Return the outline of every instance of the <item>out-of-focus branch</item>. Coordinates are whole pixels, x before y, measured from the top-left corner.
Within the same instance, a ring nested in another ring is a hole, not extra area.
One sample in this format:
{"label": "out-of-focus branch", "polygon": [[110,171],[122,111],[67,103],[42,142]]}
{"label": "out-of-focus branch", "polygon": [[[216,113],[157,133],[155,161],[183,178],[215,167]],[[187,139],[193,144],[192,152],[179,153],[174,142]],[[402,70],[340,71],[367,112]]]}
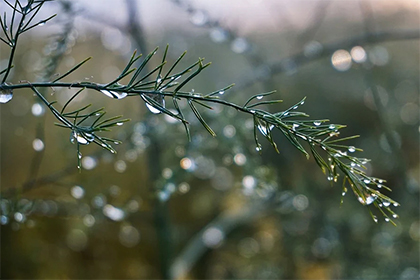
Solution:
{"label": "out-of-focus branch", "polygon": [[174,261],[171,266],[170,270],[171,278],[174,279],[184,279],[187,274],[207,251],[211,249],[205,242],[203,237],[208,229],[215,229],[220,232],[224,236],[226,236],[236,228],[242,225],[251,223],[257,219],[267,215],[268,211],[275,205],[274,193],[271,198],[267,200],[260,199],[252,202],[253,203],[246,203],[243,208],[235,211],[229,210],[224,211],[205,227],[201,230],[193,237]]}
{"label": "out-of-focus branch", "polygon": [[252,75],[251,77],[247,77],[235,84],[237,85],[231,91],[239,91],[249,87],[260,81],[264,81],[274,75],[284,73],[290,71],[285,65],[293,65],[293,67],[297,69],[302,66],[314,61],[331,56],[337,49],[347,49],[357,45],[366,45],[384,42],[398,41],[415,40],[420,39],[420,32],[419,28],[414,30],[385,31],[379,32],[373,32],[367,33],[348,39],[325,45],[319,51],[316,55],[308,56],[303,52],[294,55],[273,63],[267,65],[271,70],[270,76]]}

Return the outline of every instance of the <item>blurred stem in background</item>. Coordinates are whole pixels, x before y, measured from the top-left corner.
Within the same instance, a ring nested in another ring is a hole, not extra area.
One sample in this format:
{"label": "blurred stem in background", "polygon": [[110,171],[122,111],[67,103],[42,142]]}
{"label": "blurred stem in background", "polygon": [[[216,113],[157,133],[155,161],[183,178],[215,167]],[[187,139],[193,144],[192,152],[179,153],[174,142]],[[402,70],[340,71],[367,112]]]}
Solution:
{"label": "blurred stem in background", "polygon": [[[148,135],[151,140],[149,148],[147,150],[147,156],[148,162],[147,166],[149,170],[149,183],[151,187],[150,191],[154,201],[155,223],[156,236],[157,236],[160,265],[160,272],[163,279],[171,279],[170,276],[169,269],[172,258],[172,237],[170,221],[170,215],[168,209],[168,203],[169,199],[161,199],[158,193],[158,183],[162,175],[161,173],[163,168],[161,163],[162,151],[162,147],[156,132],[154,126],[149,126]],[[145,54],[149,53],[147,43],[146,35],[140,21],[142,19],[139,15],[139,1],[133,0],[125,0],[128,17],[127,26],[125,29],[128,35],[132,38],[140,52]],[[150,72],[150,67],[147,63],[145,69],[146,73]],[[146,118],[150,118],[149,114]]]}

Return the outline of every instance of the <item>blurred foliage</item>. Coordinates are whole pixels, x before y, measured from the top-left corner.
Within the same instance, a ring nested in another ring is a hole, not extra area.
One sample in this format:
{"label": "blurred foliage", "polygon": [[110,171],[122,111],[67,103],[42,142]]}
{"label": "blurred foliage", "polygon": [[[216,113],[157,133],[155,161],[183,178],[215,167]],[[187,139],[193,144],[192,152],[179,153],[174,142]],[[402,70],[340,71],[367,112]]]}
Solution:
{"label": "blurred foliage", "polygon": [[[81,173],[77,172],[73,146],[62,129],[49,125],[55,121],[28,89],[16,92],[12,101],[1,106],[1,275],[3,279],[44,278],[97,279],[126,278],[144,279],[161,278],[170,274],[189,279],[412,279],[418,277],[420,227],[419,218],[419,44],[417,39],[361,45],[366,53],[366,62],[356,63],[353,56],[341,58],[351,66],[333,65],[331,57],[318,59],[303,65],[283,64],[286,70],[276,76],[264,71],[258,84],[225,95],[230,101],[241,104],[256,92],[276,89],[284,103],[275,105],[275,110],[282,111],[307,96],[306,112],[316,119],[328,118],[348,126],[343,132],[346,136],[361,134],[360,138],[351,140],[354,146],[364,148],[364,156],[372,159],[367,174],[386,179],[399,203],[397,227],[381,221],[375,225],[365,208],[347,193],[341,206],[341,185],[330,185],[311,157],[308,161],[279,134],[279,155],[266,142],[260,155],[255,149],[253,134],[253,120],[231,108],[216,107],[202,115],[219,137],[212,138],[189,111],[185,117],[190,121],[192,141],[188,142],[183,125],[165,116],[150,114],[141,98],[115,101],[89,89],[74,100],[80,105],[90,103],[107,107],[111,116],[124,111],[124,117],[133,120],[112,131],[112,138],[124,141],[114,155],[93,145],[84,147]],[[172,4],[175,16],[191,17],[193,25],[183,29],[176,25],[147,35],[147,48],[171,44],[166,60],[173,63],[185,47],[189,52],[182,66],[188,67],[199,55],[214,64],[190,83],[190,87],[209,92],[254,75],[255,62],[252,53],[266,54],[269,62],[283,59],[306,49],[309,57],[314,48],[365,32],[363,25],[337,18],[326,17],[311,39],[295,40],[302,31],[290,29],[273,33],[257,32],[238,42],[239,36],[221,37],[222,26],[205,26],[198,12]],[[92,61],[70,76],[75,81],[109,82],[122,71],[135,43],[119,31],[104,24],[99,30],[66,30],[66,50],[56,71],[61,74],[90,54]],[[37,80],[41,76],[46,57],[54,55],[60,45],[56,36],[39,34],[23,38],[16,57],[12,80]],[[418,12],[399,9],[392,13],[375,15],[376,26],[381,30],[419,27]],[[63,105],[74,92],[65,88],[47,90]],[[1,46],[0,65],[5,63],[7,51]],[[396,151],[387,139],[386,131],[395,138]],[[129,47],[111,41],[116,34]],[[375,93],[384,109],[382,116],[374,97]],[[76,11],[67,7],[67,16],[71,19]],[[54,27],[69,23],[65,19]]]}

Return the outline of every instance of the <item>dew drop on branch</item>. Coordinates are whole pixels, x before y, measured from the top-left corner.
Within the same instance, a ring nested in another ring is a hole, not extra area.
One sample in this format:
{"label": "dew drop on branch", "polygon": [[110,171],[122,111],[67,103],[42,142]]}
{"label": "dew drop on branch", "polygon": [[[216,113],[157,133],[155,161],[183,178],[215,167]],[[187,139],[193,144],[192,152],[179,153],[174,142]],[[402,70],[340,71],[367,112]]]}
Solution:
{"label": "dew drop on branch", "polygon": [[348,151],[352,153],[356,151],[356,148],[353,146],[349,146],[348,149]]}
{"label": "dew drop on branch", "polygon": [[87,145],[91,143],[94,139],[93,135],[88,133],[84,133],[83,135],[80,133],[74,130],[71,133],[70,139],[71,143],[75,144],[76,142],[82,145]]}
{"label": "dew drop on branch", "polygon": [[[0,92],[0,103],[6,103],[10,101],[13,97],[13,90],[11,89],[1,89]],[[5,85],[10,85],[9,83],[5,83]]]}
{"label": "dew drop on branch", "polygon": [[127,97],[128,94],[125,92],[121,92],[106,90],[100,90],[101,92],[102,93],[107,96],[114,99],[122,99],[126,97]]}
{"label": "dew drop on branch", "polygon": [[383,201],[383,205],[386,207],[390,206],[391,203],[388,201]]}
{"label": "dew drop on branch", "polygon": [[258,126],[257,126],[260,132],[265,136],[267,136],[270,130],[271,131],[274,127],[274,125],[269,125],[268,127],[264,125],[259,124]]}

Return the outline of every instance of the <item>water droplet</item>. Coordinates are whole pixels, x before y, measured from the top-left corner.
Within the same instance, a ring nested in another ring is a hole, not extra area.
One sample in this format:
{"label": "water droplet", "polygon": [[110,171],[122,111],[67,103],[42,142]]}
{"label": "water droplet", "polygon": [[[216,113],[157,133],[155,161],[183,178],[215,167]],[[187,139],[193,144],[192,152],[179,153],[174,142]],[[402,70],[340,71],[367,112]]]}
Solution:
{"label": "water droplet", "polygon": [[374,215],[373,214],[373,219],[375,223],[378,223],[378,218]]}
{"label": "water droplet", "polygon": [[260,100],[264,97],[262,96],[257,96],[256,98],[259,100]]}
{"label": "water droplet", "polygon": [[293,124],[292,129],[293,130],[295,131],[296,129],[297,128],[301,125],[297,124]]}
{"label": "water droplet", "polygon": [[229,35],[228,31],[220,27],[215,27],[217,28],[212,29],[210,33],[210,37],[214,42],[219,43],[225,42],[228,39]]}
{"label": "water droplet", "polygon": [[356,165],[356,163],[352,162],[351,161],[351,165],[350,163],[351,167],[355,167]]}
{"label": "water droplet", "polygon": [[106,90],[100,90],[103,94],[111,98],[117,99],[121,99],[125,98],[128,94],[125,92],[121,92]]}
{"label": "water droplet", "polygon": [[226,92],[222,90],[218,92],[220,93],[218,94],[222,95]]}
{"label": "water droplet", "polygon": [[260,146],[258,146],[255,148],[257,152],[260,152],[262,149],[262,147]]}
{"label": "water droplet", "polygon": [[202,240],[205,245],[210,248],[215,248],[219,246],[221,244],[225,237],[225,232],[220,229],[216,227],[209,227],[204,231],[202,236]]}
{"label": "water droplet", "polygon": [[394,217],[392,218],[398,218],[398,215],[396,214],[391,215]]}
{"label": "water droplet", "polygon": [[[10,101],[13,97],[13,90],[11,89],[1,89],[1,84],[0,87],[0,103],[6,103]],[[4,83],[4,85],[12,85],[9,83]]]}
{"label": "water droplet", "polygon": [[339,71],[346,71],[350,69],[352,64],[352,58],[349,52],[341,49],[334,52],[331,58],[331,62],[334,68]]}
{"label": "water droplet", "polygon": [[382,188],[382,185],[380,184],[377,185],[378,188]]}
{"label": "water droplet", "polygon": [[375,201],[376,197],[371,196],[367,196],[366,199],[366,205],[370,205],[371,204]]}
{"label": "water droplet", "polygon": [[88,156],[84,157],[83,156],[82,163],[82,167],[87,170],[91,170],[95,168],[97,165],[97,161],[94,157]]}
{"label": "water droplet", "polygon": [[332,176],[328,176],[327,179],[329,181],[331,181],[335,178]]}
{"label": "water droplet", "polygon": [[70,139],[71,143],[75,144],[76,142],[82,145],[87,145],[94,140],[94,138],[92,134],[88,133],[80,133],[75,130],[74,129],[71,133],[71,135]]}
{"label": "water droplet", "polygon": [[284,115],[285,116],[289,115],[289,112],[284,112],[283,116]]}
{"label": "water droplet", "polygon": [[365,204],[366,203],[362,197],[358,197],[358,201],[362,204]]}
{"label": "water droplet", "polygon": [[397,203],[393,203],[394,208],[395,207],[398,207],[400,205]]}
{"label": "water droplet", "polygon": [[0,224],[2,225],[6,225],[8,223],[9,219],[7,216],[3,215],[0,217]]}
{"label": "water droplet", "polygon": [[366,184],[368,184],[372,181],[368,179],[365,179],[362,181]]}
{"label": "water droplet", "polygon": [[33,140],[32,145],[33,149],[38,152],[42,151],[43,150],[45,146],[43,141],[40,139],[37,138]]}
{"label": "water droplet", "polygon": [[31,111],[34,116],[42,116],[45,112],[45,110],[43,106],[41,105],[43,104],[38,103],[34,103],[31,108]]}
{"label": "water droplet", "polygon": [[236,38],[232,41],[231,46],[232,51],[239,54],[246,52],[249,48],[249,45],[246,39],[238,37],[239,38]]}
{"label": "water droplet", "polygon": [[363,47],[359,46],[356,46],[352,48],[350,52],[352,58],[354,62],[359,63],[363,63],[367,60],[367,56],[366,52]]}
{"label": "water droplet", "polygon": [[208,19],[207,13],[201,10],[196,10],[191,14],[190,19],[191,23],[192,23],[197,26],[203,26],[207,23]]}
{"label": "water droplet", "polygon": [[247,159],[245,155],[241,153],[239,153],[234,156],[234,161],[238,166],[242,166],[246,164]]}
{"label": "water droplet", "polygon": [[386,207],[390,206],[391,203],[388,201],[383,201],[383,205]]}
{"label": "water droplet", "polygon": [[265,136],[267,136],[267,135],[269,132],[270,131],[274,128],[274,125],[270,124],[268,127],[268,128],[265,126],[260,124],[257,126],[260,132]]}
{"label": "water droplet", "polygon": [[307,140],[307,137],[303,135],[299,134],[296,135],[298,136],[304,140]]}
{"label": "water droplet", "polygon": [[42,26],[46,24],[46,22],[45,21],[41,21],[38,25],[38,26]]}
{"label": "water droplet", "polygon": [[138,243],[140,239],[140,234],[138,230],[134,227],[130,225],[125,225],[121,227],[119,234],[119,240],[122,245],[126,247],[131,248],[138,244]]}
{"label": "water droplet", "polygon": [[[124,124],[123,122],[118,122],[118,123],[116,123],[117,126],[122,126]],[[118,142],[116,144],[118,144]],[[115,143],[115,142],[114,142]]]}
{"label": "water droplet", "polygon": [[348,151],[352,153],[356,151],[356,148],[353,146],[349,146],[348,149]]}
{"label": "water droplet", "polygon": [[92,227],[95,224],[96,220],[91,214],[88,214],[83,217],[83,224],[88,227]]}
{"label": "water droplet", "polygon": [[321,125],[321,121],[315,121],[313,122],[315,126],[317,126]]}
{"label": "water droplet", "polygon": [[330,124],[332,125],[329,125],[329,129],[333,130],[337,128],[336,127],[334,124]]}
{"label": "water droplet", "polygon": [[345,196],[346,194],[347,193],[343,191],[342,194],[342,196]]}
{"label": "water droplet", "polygon": [[383,183],[383,180],[381,179],[377,181],[379,182],[377,183]]}
{"label": "water droplet", "polygon": [[383,220],[385,220],[385,222],[389,222],[391,220],[387,217]]}
{"label": "water droplet", "polygon": [[14,214],[14,218],[17,222],[21,223],[22,221],[23,223],[26,218],[25,215],[21,214],[23,213],[17,212],[15,213]]}
{"label": "water droplet", "polygon": [[78,185],[71,187],[71,194],[75,199],[79,199],[83,198],[84,194],[85,194],[85,190],[80,186],[76,186]]}
{"label": "water droplet", "polygon": [[114,168],[118,173],[122,173],[126,171],[127,166],[126,162],[122,160],[117,160],[114,164]]}
{"label": "water droplet", "polygon": [[316,41],[311,41],[304,46],[304,55],[309,58],[315,57],[319,55],[322,51],[323,47],[322,44]]}
{"label": "water droplet", "polygon": [[108,204],[103,207],[103,214],[112,220],[116,221],[120,221],[124,219],[125,217],[125,213],[123,210],[113,206],[109,204]]}

